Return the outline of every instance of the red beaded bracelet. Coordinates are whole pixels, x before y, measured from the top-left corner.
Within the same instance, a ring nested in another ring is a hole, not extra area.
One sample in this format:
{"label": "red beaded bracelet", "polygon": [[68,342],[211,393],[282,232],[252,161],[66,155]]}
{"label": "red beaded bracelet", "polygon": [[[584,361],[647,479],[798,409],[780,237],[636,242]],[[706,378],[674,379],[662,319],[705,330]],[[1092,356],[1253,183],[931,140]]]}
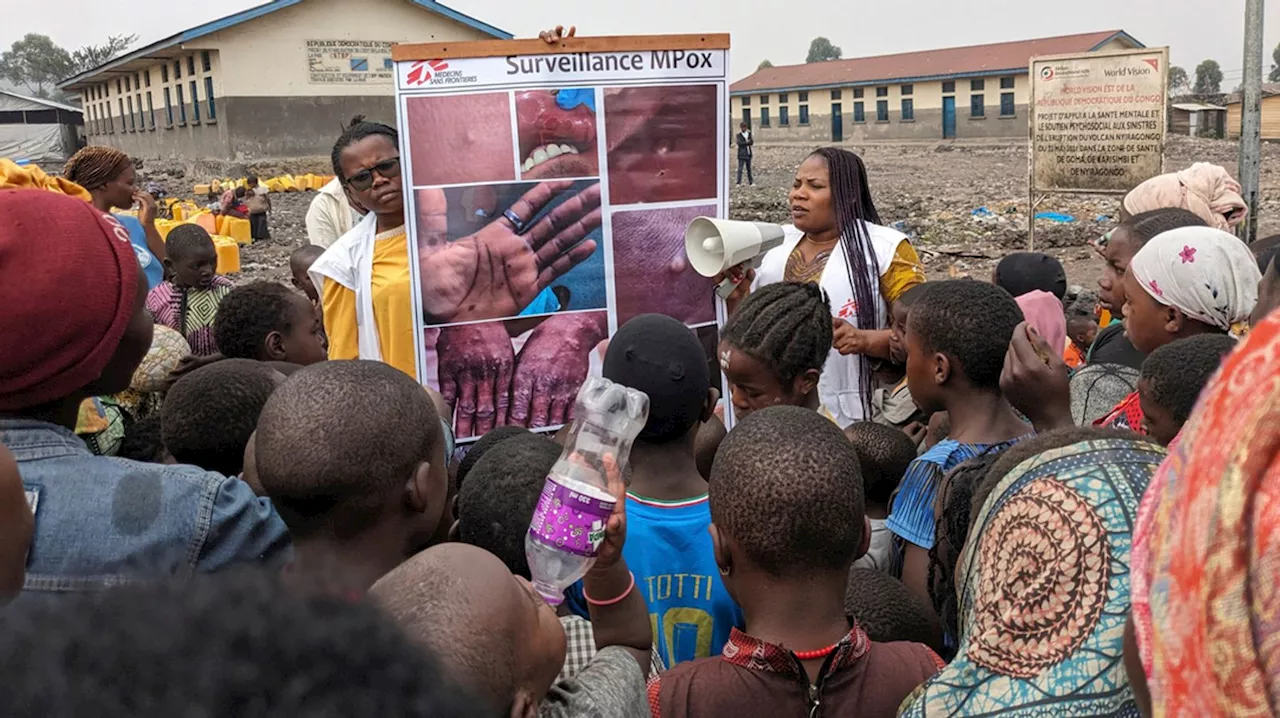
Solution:
{"label": "red beaded bracelet", "polygon": [[630,584],[624,592],[615,598],[603,601],[593,599],[587,595],[584,586],[583,595],[588,604],[600,607],[604,607],[616,604],[620,602],[628,596],[634,589],[636,585],[636,581],[633,573],[629,572],[630,578]]}

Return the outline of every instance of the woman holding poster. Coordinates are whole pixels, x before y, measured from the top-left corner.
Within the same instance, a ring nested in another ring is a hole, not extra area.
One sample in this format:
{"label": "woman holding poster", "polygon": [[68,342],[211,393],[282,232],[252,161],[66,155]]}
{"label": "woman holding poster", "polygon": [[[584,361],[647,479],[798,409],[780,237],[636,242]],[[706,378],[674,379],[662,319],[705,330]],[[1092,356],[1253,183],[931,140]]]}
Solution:
{"label": "woman holding poster", "polygon": [[[336,143],[332,155],[334,171],[356,200],[369,210],[365,218],[321,256],[308,270],[321,296],[330,359],[368,359],[384,361],[417,378],[414,311],[426,310],[432,323],[453,323],[493,317],[518,316],[531,308],[543,310],[536,302],[547,291],[550,283],[592,254],[596,243],[582,239],[598,222],[600,193],[598,182],[578,189],[571,181],[538,184],[518,198],[500,219],[467,236],[449,240],[432,223],[443,223],[447,210],[446,194],[440,190],[422,190],[420,201],[428,225],[419,229],[429,241],[419,251],[421,299],[413,297],[405,221],[398,133],[394,128],[356,118]],[[573,195],[540,220],[532,221],[567,189]]]}
{"label": "woman holding poster", "polygon": [[[789,198],[793,225],[785,225],[786,238],[782,245],[764,255],[759,272],[751,271],[726,302],[731,313],[753,287],[783,281],[817,282],[828,293],[834,314],[834,344],[819,382],[820,402],[842,427],[870,417],[872,390],[871,358],[889,358],[888,305],[910,288],[926,280],[919,258],[905,235],[881,225],[868,185],[865,167],[857,154],[837,148],[822,148],[811,155],[799,166]],[[741,277],[741,269],[730,272]]]}

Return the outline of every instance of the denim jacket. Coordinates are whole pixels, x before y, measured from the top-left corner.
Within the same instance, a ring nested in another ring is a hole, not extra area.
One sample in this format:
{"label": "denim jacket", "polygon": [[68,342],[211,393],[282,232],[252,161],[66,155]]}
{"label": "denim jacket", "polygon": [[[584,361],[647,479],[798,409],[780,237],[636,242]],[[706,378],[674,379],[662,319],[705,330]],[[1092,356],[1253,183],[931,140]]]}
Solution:
{"label": "denim jacket", "polygon": [[39,592],[91,591],[149,579],[172,577],[184,578],[247,563],[283,564],[291,558],[291,544],[285,524],[267,499],[257,497],[245,482],[193,467],[150,464],[93,455],[74,433],[58,425],[26,419],[0,419],[0,440],[15,456],[24,487],[35,500],[35,530],[28,558],[24,598]]}

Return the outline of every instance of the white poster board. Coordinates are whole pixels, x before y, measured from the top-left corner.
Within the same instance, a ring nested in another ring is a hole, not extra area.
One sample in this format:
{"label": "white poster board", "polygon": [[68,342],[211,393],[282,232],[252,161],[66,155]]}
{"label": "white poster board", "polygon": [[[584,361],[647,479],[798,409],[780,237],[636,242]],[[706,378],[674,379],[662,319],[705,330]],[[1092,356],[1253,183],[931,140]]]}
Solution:
{"label": "white poster board", "polygon": [[529,40],[395,46],[397,106],[413,290],[418,300],[418,376],[455,406],[454,431],[462,442],[507,423],[552,431],[569,420],[578,388],[588,374],[598,374],[608,338],[632,316],[653,312],[672,315],[701,337],[715,381],[721,377],[714,353],[724,306],[715,299],[711,281],[694,273],[684,254],[684,228],[695,216],[727,216],[728,35],[572,38],[555,45]]}

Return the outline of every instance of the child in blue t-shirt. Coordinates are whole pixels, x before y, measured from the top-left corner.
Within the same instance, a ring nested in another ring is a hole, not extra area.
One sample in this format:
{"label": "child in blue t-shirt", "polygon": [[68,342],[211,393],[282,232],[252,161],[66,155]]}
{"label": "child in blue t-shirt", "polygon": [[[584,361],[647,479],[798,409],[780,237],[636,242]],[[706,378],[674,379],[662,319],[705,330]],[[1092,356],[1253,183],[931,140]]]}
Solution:
{"label": "child in blue t-shirt", "polygon": [[627,506],[628,538],[622,554],[648,604],[656,648],[668,668],[680,662],[718,655],[728,640],[731,629],[745,625],[741,611],[725,589],[715,561],[709,529],[711,520],[706,481],[699,472],[694,451],[699,425],[711,418],[720,393],[712,387],[707,357],[696,335],[677,319],[649,313],[628,321],[610,341],[603,365],[603,375],[614,382],[646,392],[650,401],[649,418],[630,452]]}

